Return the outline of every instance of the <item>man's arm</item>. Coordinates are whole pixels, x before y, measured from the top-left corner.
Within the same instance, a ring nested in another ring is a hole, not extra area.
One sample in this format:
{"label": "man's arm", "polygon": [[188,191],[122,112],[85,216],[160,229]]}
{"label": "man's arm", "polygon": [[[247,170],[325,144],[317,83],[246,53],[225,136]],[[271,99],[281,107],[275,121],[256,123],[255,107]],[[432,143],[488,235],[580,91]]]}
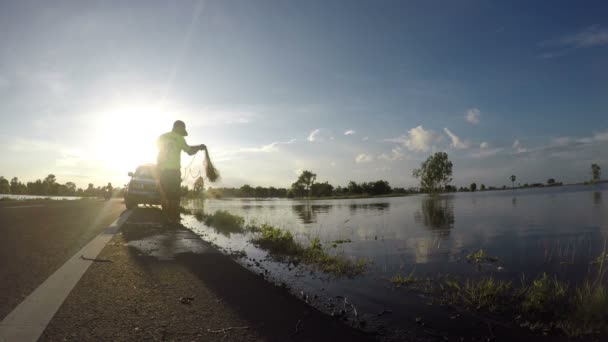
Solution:
{"label": "man's arm", "polygon": [[203,144],[199,145],[193,146],[186,145],[186,148],[185,146],[184,150],[187,154],[191,156],[197,153],[198,151],[207,149],[205,148],[207,147]]}

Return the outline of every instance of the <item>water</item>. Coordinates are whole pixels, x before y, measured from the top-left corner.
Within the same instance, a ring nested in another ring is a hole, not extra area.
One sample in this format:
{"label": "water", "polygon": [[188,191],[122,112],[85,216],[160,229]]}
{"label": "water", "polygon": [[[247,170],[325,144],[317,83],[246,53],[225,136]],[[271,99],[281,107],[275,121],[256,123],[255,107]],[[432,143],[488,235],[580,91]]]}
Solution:
{"label": "water", "polygon": [[[365,275],[350,279],[339,278],[267,259],[265,252],[250,244],[248,234],[223,234],[199,222],[192,216],[186,217],[185,224],[205,239],[213,242],[226,251],[244,251],[248,256],[239,259],[241,263],[256,272],[263,272],[271,281],[287,283],[296,294],[301,293],[319,298],[315,306],[329,312],[335,309],[336,296],[347,297],[349,302],[357,305],[358,315],[366,315],[371,322],[385,309],[394,313],[374,320],[384,325],[399,325],[402,320],[418,314],[441,315],[437,310],[425,308],[424,303],[416,303],[416,296],[393,289],[388,279],[397,274],[406,276],[413,272],[418,277],[438,277],[449,274],[464,278],[490,274],[497,277],[517,281],[521,276],[534,277],[545,271],[572,282],[579,282],[590,272],[591,264],[603,251],[608,237],[608,185],[594,186],[568,186],[537,189],[448,194],[434,199],[426,195],[386,198],[331,200],[214,200],[187,203],[190,208],[203,208],[207,214],[222,209],[244,217],[247,222],[267,223],[291,231],[299,242],[306,243],[317,236],[332,253],[340,253],[353,258],[364,258],[372,262]],[[499,261],[478,267],[466,261],[466,255],[481,248]],[[332,240],[352,240],[332,248]]]}

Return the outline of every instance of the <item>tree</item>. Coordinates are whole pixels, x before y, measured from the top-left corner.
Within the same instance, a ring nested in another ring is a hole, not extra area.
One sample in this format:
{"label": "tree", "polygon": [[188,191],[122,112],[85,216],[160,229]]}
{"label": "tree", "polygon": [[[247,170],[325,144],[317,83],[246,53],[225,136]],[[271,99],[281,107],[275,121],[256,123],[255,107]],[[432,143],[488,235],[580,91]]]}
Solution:
{"label": "tree", "polygon": [[547,184],[550,185],[554,185],[556,183],[555,179],[551,178],[547,180]]}
{"label": "tree", "polygon": [[242,186],[241,186],[240,190],[242,198],[243,197],[253,197],[254,195],[254,189],[250,185],[246,184]]}
{"label": "tree", "polygon": [[302,193],[310,197],[310,191],[311,187],[314,183],[317,175],[310,171],[304,170],[298,178],[296,182],[292,184],[292,189],[297,197],[301,197]]}
{"label": "tree", "polygon": [[471,192],[475,192],[477,188],[477,184],[475,183],[471,183],[470,186],[470,190]]}
{"label": "tree", "polygon": [[453,163],[449,161],[447,153],[443,152],[436,152],[434,155],[430,156],[427,160],[422,163],[420,169],[413,169],[413,176],[420,179],[420,186],[423,191],[430,193],[436,193],[447,185],[452,179],[452,169]]}
{"label": "tree", "polygon": [[347,188],[348,193],[353,194],[359,194],[363,193],[363,190],[361,186],[355,182],[353,181],[349,181]]}
{"label": "tree", "polygon": [[592,181],[595,182],[599,181],[600,179],[601,173],[601,169],[599,165],[594,163],[591,165],[592,175]]}
{"label": "tree", "polygon": [[512,183],[512,188],[514,188],[514,182],[516,181],[516,177],[515,175],[511,175],[510,178],[510,179]]}
{"label": "tree", "polygon": [[486,189],[486,188],[485,184],[481,184],[480,190],[483,191],[487,190]]}
{"label": "tree", "polygon": [[10,188],[9,181],[3,177],[1,175],[0,177],[0,194],[9,194],[10,192]]}
{"label": "tree", "polygon": [[322,182],[324,183],[314,183],[311,187],[310,192],[312,197],[318,197],[331,196],[334,189],[332,185],[327,182]]}

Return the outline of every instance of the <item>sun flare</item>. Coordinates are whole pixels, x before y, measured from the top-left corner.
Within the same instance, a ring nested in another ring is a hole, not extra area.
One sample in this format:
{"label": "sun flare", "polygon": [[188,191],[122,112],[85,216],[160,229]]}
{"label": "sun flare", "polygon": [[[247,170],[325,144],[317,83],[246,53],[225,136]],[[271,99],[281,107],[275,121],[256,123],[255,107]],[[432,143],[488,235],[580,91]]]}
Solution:
{"label": "sun flare", "polygon": [[155,163],[157,150],[156,145],[156,140],[161,134],[170,130],[174,117],[170,114],[154,107],[125,106],[109,110],[101,113],[95,123],[94,132],[94,159],[102,163],[104,167],[114,172],[119,171],[132,171],[139,165],[146,163]]}

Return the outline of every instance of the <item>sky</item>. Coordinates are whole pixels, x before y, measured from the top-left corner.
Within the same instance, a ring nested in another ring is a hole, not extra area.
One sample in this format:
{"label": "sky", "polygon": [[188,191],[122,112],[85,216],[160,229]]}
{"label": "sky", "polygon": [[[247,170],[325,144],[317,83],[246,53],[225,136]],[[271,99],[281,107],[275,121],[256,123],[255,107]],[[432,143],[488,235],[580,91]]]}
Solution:
{"label": "sky", "polygon": [[[89,183],[123,185],[137,165],[155,161],[157,136],[170,130],[175,118],[187,122],[189,144],[206,144],[223,180],[213,186],[265,186],[288,187],[302,170],[313,170],[318,180],[344,186],[349,181],[387,180],[394,186],[416,186],[412,171],[433,152],[446,151],[453,164],[453,185],[466,186],[472,182],[496,186],[510,183],[509,176],[515,174],[519,183],[545,182],[549,177],[566,183],[590,179],[590,165],[595,162],[608,171],[608,2],[538,1],[231,1],[179,1],[0,1],[0,176],[30,181],[55,173],[58,182],[72,181],[83,188]],[[181,165],[192,165],[186,182],[191,184],[204,158],[200,154],[193,159],[184,154]]]}

